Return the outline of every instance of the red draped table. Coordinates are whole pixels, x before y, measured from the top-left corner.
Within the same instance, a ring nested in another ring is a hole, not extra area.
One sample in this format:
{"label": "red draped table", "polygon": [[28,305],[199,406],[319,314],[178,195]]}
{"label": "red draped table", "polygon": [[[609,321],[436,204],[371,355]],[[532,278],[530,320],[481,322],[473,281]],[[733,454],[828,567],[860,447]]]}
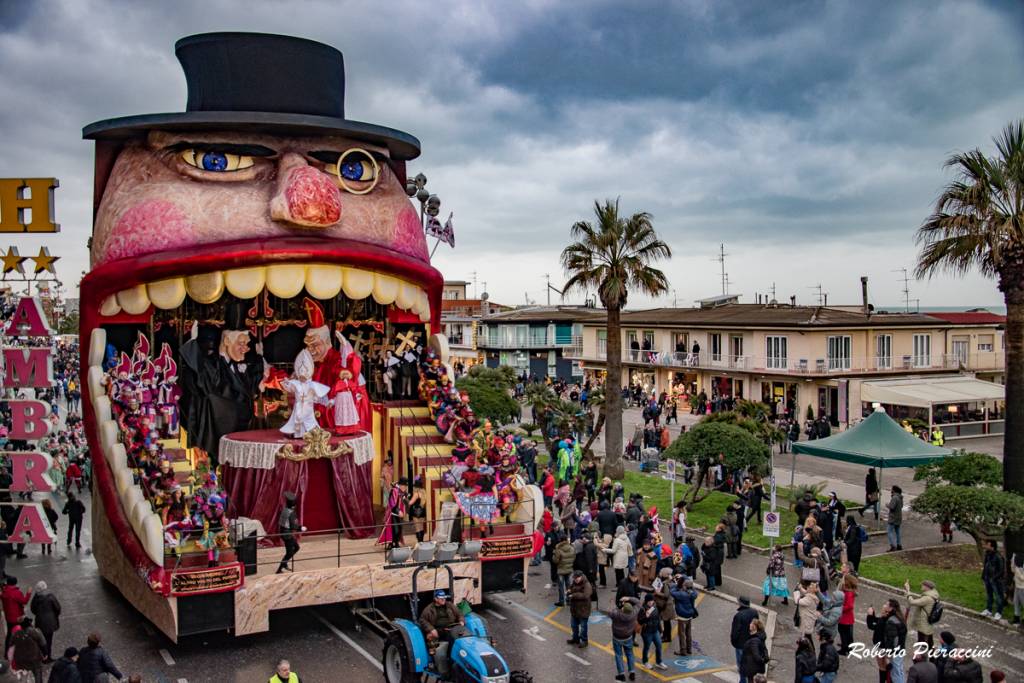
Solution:
{"label": "red draped table", "polygon": [[333,435],[323,430],[315,430],[302,439],[292,439],[275,429],[232,433],[221,438],[219,449],[223,483],[228,498],[228,516],[232,518],[246,517],[260,521],[267,533],[277,533],[279,514],[284,504],[283,494],[288,490],[296,494],[299,521],[311,531],[344,528],[349,538],[365,538],[373,535],[372,484],[372,462],[374,455],[372,437],[365,432],[349,435]]}

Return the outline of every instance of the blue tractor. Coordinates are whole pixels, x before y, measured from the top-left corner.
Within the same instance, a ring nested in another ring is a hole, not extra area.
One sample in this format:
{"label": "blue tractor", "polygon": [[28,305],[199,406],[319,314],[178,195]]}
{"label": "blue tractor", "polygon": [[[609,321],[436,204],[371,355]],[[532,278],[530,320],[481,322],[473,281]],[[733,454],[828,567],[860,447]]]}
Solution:
{"label": "blue tractor", "polygon": [[423,569],[442,567],[447,571],[449,580],[448,596],[453,595],[454,576],[450,566],[431,563],[418,567],[413,574],[410,598],[412,619],[377,620],[385,636],[382,665],[385,683],[417,683],[434,681],[460,683],[515,683],[522,674],[510,671],[503,657],[495,650],[484,619],[473,613],[465,615],[464,624],[458,624],[448,629],[432,652],[428,648],[428,642],[418,623],[420,613],[417,586],[418,573]]}

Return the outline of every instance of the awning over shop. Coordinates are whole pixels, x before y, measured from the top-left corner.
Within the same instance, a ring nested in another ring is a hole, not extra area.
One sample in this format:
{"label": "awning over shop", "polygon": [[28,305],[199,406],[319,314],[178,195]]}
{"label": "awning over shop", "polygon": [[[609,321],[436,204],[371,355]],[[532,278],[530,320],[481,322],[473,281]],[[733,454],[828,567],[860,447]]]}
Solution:
{"label": "awning over shop", "polygon": [[881,468],[912,467],[940,460],[953,454],[951,449],[931,445],[908,433],[895,421],[879,409],[854,427],[836,435],[823,439],[793,443],[793,453],[808,455]]}
{"label": "awning over shop", "polygon": [[957,376],[921,379],[866,381],[861,385],[861,400],[865,402],[928,408],[935,404],[953,404],[1001,400],[1005,399],[1005,389],[1003,385],[970,377]]}

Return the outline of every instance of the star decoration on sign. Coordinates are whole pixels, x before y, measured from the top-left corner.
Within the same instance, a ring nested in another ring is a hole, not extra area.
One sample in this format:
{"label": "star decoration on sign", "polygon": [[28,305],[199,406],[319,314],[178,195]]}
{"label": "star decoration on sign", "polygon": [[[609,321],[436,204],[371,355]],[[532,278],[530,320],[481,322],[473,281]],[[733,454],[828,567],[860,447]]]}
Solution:
{"label": "star decoration on sign", "polygon": [[54,263],[61,257],[55,257],[51,256],[48,247],[40,247],[38,256],[30,257],[35,263],[34,272],[37,275],[45,271],[55,275]]}
{"label": "star decoration on sign", "polygon": [[24,270],[23,263],[27,257],[20,257],[17,247],[11,246],[6,253],[0,258],[3,262],[3,267],[2,271],[4,275],[12,272],[16,272],[20,274],[24,274]]}

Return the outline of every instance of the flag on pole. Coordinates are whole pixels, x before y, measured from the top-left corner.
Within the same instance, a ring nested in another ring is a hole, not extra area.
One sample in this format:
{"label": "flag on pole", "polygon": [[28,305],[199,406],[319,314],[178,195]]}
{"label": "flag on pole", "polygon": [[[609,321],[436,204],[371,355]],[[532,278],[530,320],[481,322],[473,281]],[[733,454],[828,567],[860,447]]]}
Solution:
{"label": "flag on pole", "polygon": [[439,238],[443,241],[449,244],[450,247],[454,248],[455,242],[453,222],[452,224],[453,213],[450,214],[443,227]]}

